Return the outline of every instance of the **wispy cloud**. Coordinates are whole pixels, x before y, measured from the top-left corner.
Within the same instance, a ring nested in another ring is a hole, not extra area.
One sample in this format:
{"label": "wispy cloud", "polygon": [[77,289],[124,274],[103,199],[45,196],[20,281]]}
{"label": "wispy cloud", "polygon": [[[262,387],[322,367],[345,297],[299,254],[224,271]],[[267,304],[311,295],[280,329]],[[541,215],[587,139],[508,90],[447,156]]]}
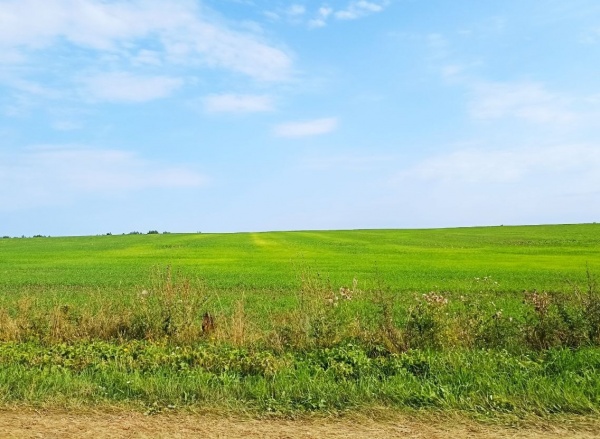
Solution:
{"label": "wispy cloud", "polygon": [[[65,93],[53,88],[42,85],[37,82],[17,77],[11,78],[5,78],[4,82],[11,91],[11,97],[2,107],[0,111],[6,116],[17,117],[29,115],[35,107],[38,100],[55,101],[64,97]],[[0,88],[2,81],[0,78]]]}
{"label": "wispy cloud", "polygon": [[376,169],[380,169],[395,162],[398,158],[391,155],[374,155],[349,153],[332,156],[314,156],[305,158],[300,164],[301,167],[311,170],[328,172],[331,171],[371,171]]}
{"label": "wispy cloud", "polygon": [[82,80],[84,87],[82,91],[86,98],[96,101],[123,102],[139,103],[167,97],[183,85],[183,81],[181,79],[162,76],[139,76],[124,72],[115,72],[113,73],[102,73],[91,76]]}
{"label": "wispy cloud", "polygon": [[[85,71],[99,72],[97,77],[88,79],[90,85],[108,86],[106,93],[99,87],[92,90],[97,98],[115,101],[142,101],[167,95],[183,83],[178,78],[186,68],[193,68],[201,74],[209,69],[217,69],[256,81],[265,82],[288,81],[292,76],[292,58],[288,50],[268,41],[263,34],[227,23],[200,3],[189,0],[166,2],[155,0],[116,0],[108,2],[100,0],[3,0],[0,7],[0,65],[18,64],[29,67],[13,75],[33,82],[43,75],[45,81],[59,84],[67,92]],[[51,78],[53,70],[45,67],[55,60],[54,53],[66,49],[77,48],[81,56],[69,58],[69,63],[61,65],[60,77]],[[7,73],[0,80],[6,87],[13,88],[14,82]],[[35,95],[35,90],[20,90],[40,99],[44,96]]]}
{"label": "wispy cloud", "polygon": [[536,123],[570,123],[576,118],[576,114],[568,109],[568,99],[546,89],[542,84],[533,82],[515,82],[509,83],[483,82],[473,86],[470,107],[470,114],[477,119],[495,119],[513,117]]}
{"label": "wispy cloud", "polygon": [[[595,117],[593,99],[592,95],[582,96],[552,89],[542,81],[530,80],[515,80],[495,81],[487,79],[481,72],[487,63],[484,59],[466,61],[462,59],[455,43],[448,35],[437,33],[431,33],[417,37],[424,42],[428,50],[428,57],[434,69],[439,69],[440,76],[448,86],[463,88],[466,92],[468,112],[472,119],[488,121],[507,119],[548,126],[572,127]],[[478,34],[484,32],[478,30]]]}
{"label": "wispy cloud", "polygon": [[371,1],[360,0],[358,1],[354,1],[348,4],[346,8],[337,11],[333,14],[337,19],[344,20],[354,20],[370,14],[381,12],[389,3],[389,1],[381,1],[377,2]]}
{"label": "wispy cloud", "polygon": [[146,160],[132,152],[110,149],[98,149],[75,146],[37,146],[17,153],[0,155],[0,210],[13,210],[23,207],[54,204],[58,201],[68,201],[78,197],[93,194],[119,194],[151,188],[178,188],[203,187],[207,182],[207,177],[186,166],[172,166]]}
{"label": "wispy cloud", "polygon": [[278,125],[273,129],[273,133],[276,137],[289,138],[295,138],[322,135],[336,130],[338,126],[338,118],[323,118],[308,121],[290,122]]}
{"label": "wispy cloud", "polygon": [[325,6],[321,6],[317,11],[315,15],[312,19],[308,21],[308,26],[313,28],[318,27],[322,27],[326,26],[328,20],[334,11],[332,8]]}
{"label": "wispy cloud", "polygon": [[[590,178],[595,175],[600,175],[600,147],[596,145],[578,144],[574,145],[556,145],[544,147],[527,147],[518,149],[488,150],[481,148],[459,149],[450,153],[429,157],[400,175],[404,178],[413,178],[444,183],[498,183],[521,182],[534,176],[549,175],[559,176],[572,175],[586,176]],[[600,177],[595,178],[600,184]]]}
{"label": "wispy cloud", "polygon": [[549,146],[533,146],[517,148],[486,150],[484,145],[474,148],[461,149],[427,158],[396,175],[389,183],[389,191],[395,191],[402,200],[402,211],[411,211],[413,218],[418,218],[418,224],[443,225],[523,224],[594,221],[599,215],[600,185],[600,144],[557,144]]}
{"label": "wispy cloud", "polygon": [[304,5],[297,3],[285,7],[281,7],[275,10],[263,11],[263,14],[269,19],[273,21],[277,21],[286,20],[293,23],[301,23],[304,15],[306,14],[306,8]]}
{"label": "wispy cloud", "polygon": [[[56,44],[58,39],[63,39],[74,45],[99,50],[116,50],[123,47],[126,42],[145,37],[156,31],[172,31],[174,27],[194,18],[197,11],[190,2],[174,3],[168,7],[155,0],[134,0],[128,1],[122,0],[108,3],[95,0],[48,0],[41,2],[34,0],[7,0],[1,4],[2,22],[0,29],[0,40],[3,46],[29,47],[39,49]],[[35,14],[30,13],[35,10]]]}
{"label": "wispy cloud", "polygon": [[324,3],[314,10],[308,11],[304,5],[298,4],[294,4],[286,8],[280,8],[276,10],[265,11],[265,15],[272,20],[279,21],[286,21],[293,24],[305,24],[311,28],[317,28],[326,26],[331,19],[348,21],[354,20],[374,14],[382,12],[391,2],[390,0],[353,0],[342,7],[336,8],[327,3]]}
{"label": "wispy cloud", "polygon": [[273,99],[269,96],[261,95],[220,94],[207,96],[204,100],[204,107],[206,112],[213,113],[225,112],[236,113],[244,113],[265,112],[274,110],[275,106]]}

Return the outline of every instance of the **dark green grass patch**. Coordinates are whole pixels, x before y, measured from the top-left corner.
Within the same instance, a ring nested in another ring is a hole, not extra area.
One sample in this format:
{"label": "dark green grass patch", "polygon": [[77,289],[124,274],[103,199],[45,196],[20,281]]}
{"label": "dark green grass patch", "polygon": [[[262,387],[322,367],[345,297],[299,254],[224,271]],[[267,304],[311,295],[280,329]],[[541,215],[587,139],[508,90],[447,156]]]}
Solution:
{"label": "dark green grass patch", "polygon": [[443,352],[417,350],[399,354],[376,355],[360,346],[349,344],[331,348],[285,354],[209,345],[179,347],[143,342],[132,342],[117,345],[101,342],[83,344],[46,346],[33,343],[7,343],[0,345],[0,387],[4,403],[23,402],[34,404],[73,401],[89,404],[116,403],[140,404],[146,407],[194,407],[238,409],[286,413],[313,411],[335,412],[379,406],[401,409],[430,409],[455,410],[483,415],[506,413],[521,417],[533,414],[544,416],[552,414],[597,414],[600,404],[600,351],[596,349],[567,350],[559,349],[515,355],[493,350],[475,350]]}

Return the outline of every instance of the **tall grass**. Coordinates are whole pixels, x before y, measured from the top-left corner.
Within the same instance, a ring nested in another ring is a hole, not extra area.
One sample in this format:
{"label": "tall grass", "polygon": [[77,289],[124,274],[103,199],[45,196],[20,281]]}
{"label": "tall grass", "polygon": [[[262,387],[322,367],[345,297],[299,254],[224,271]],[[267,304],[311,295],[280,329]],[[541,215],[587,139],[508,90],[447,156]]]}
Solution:
{"label": "tall grass", "polygon": [[600,339],[598,335],[600,296],[595,278],[588,272],[586,286],[573,285],[569,292],[526,292],[508,311],[497,307],[497,292],[493,289],[469,296],[442,291],[403,297],[381,283],[373,290],[361,289],[358,280],[340,288],[308,267],[299,271],[301,282],[292,307],[260,313],[247,308],[244,294],[227,304],[202,282],[165,267],[155,271],[146,288],[132,291],[115,301],[97,300],[70,303],[59,296],[48,302],[31,297],[5,303],[0,312],[0,403],[24,403],[37,405],[124,404],[136,406],[149,413],[186,406],[282,414],[310,411],[336,412],[382,406],[404,409],[458,410],[484,417],[565,414],[596,415],[600,409]]}
{"label": "tall grass", "polygon": [[300,270],[301,285],[295,297],[295,304],[283,310],[268,308],[248,310],[244,293],[228,305],[222,302],[217,291],[212,291],[200,280],[192,280],[168,267],[156,270],[146,288],[129,292],[116,300],[94,300],[72,303],[59,296],[50,302],[38,300],[35,296],[21,298],[0,308],[0,341],[36,341],[50,343],[100,340],[121,342],[131,340],[157,341],[185,345],[207,342],[242,347],[253,347],[280,352],[332,347],[349,342],[393,353],[417,349],[493,348],[520,352],[560,347],[571,348],[600,346],[600,292],[595,278],[588,270],[586,286],[573,284],[571,291],[551,292],[525,291],[519,300],[513,300],[507,310],[499,308],[496,291],[482,291],[478,294],[464,295],[448,292],[432,292],[410,296],[398,294],[381,284],[375,290],[361,290],[356,279],[348,286],[334,287],[329,280],[309,269]]}

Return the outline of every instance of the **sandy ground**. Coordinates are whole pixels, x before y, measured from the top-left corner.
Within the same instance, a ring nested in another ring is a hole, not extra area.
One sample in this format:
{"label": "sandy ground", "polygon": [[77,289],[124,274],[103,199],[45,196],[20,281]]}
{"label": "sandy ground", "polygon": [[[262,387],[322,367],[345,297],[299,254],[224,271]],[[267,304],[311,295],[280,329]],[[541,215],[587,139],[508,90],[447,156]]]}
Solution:
{"label": "sandy ground", "polygon": [[19,438],[91,438],[95,439],[112,438],[159,438],[170,439],[193,438],[261,438],[276,439],[300,438],[304,439],[317,438],[353,439],[358,438],[472,438],[521,438],[525,439],[546,438],[600,438],[600,421],[572,424],[566,422],[549,424],[540,423],[518,428],[501,427],[478,424],[472,421],[456,419],[421,419],[399,418],[376,421],[365,418],[337,419],[332,418],[295,420],[234,418],[214,415],[182,414],[173,415],[163,414],[149,416],[135,412],[76,412],[45,410],[6,410],[0,410],[0,439]]}

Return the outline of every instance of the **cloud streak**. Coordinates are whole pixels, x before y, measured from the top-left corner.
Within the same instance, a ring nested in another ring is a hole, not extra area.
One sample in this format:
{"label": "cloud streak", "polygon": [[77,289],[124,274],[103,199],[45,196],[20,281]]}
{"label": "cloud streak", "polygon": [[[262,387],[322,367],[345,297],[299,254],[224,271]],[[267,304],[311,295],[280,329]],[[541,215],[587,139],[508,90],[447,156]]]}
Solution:
{"label": "cloud streak", "polygon": [[572,176],[586,180],[593,179],[600,181],[600,177],[594,177],[600,174],[600,147],[596,145],[576,144],[578,145],[557,145],[545,147],[530,147],[518,149],[493,150],[477,149],[463,149],[448,153],[430,157],[401,174],[402,178],[416,179],[445,183],[508,183],[521,182],[536,176],[553,175],[555,179]]}
{"label": "cloud streak", "polygon": [[266,11],[265,15],[272,20],[277,21],[286,21],[292,24],[305,24],[310,28],[316,28],[325,27],[331,19],[342,21],[347,21],[356,20],[374,14],[382,12],[391,3],[390,0],[355,0],[346,4],[346,6],[339,8],[335,8],[326,3],[323,4],[311,13],[309,13],[304,5],[294,4],[287,8],[281,8],[273,11]]}
{"label": "cloud streak", "polygon": [[360,0],[351,2],[345,9],[339,10],[334,13],[335,18],[342,20],[353,20],[375,13],[381,12],[387,6],[389,2],[385,1],[381,2],[376,2],[370,1]]}
{"label": "cloud streak", "polygon": [[131,103],[139,103],[167,97],[180,88],[183,84],[182,79],[163,76],[139,76],[124,72],[116,72],[112,73],[103,73],[91,76],[83,80],[83,94],[93,101],[101,101]]}
{"label": "cloud streak", "polygon": [[322,135],[335,131],[337,128],[339,123],[337,118],[322,118],[313,120],[283,123],[274,127],[273,132],[274,137],[287,138],[298,138]]}
{"label": "cloud streak", "polygon": [[542,84],[531,82],[503,83],[482,82],[473,87],[469,110],[472,117],[479,119],[496,119],[513,117],[530,122],[543,124],[550,123],[569,123],[576,119],[575,114],[567,108],[568,101],[563,96],[549,92]]}
{"label": "cloud streak", "polygon": [[204,108],[207,113],[249,113],[273,111],[275,107],[273,100],[270,96],[262,95],[249,95],[227,94],[222,94],[218,95],[211,95],[204,98]]}
{"label": "cloud streak", "polygon": [[148,189],[171,188],[199,188],[207,184],[208,178],[186,166],[172,166],[148,161],[131,152],[111,149],[97,149],[75,146],[40,146],[29,148],[21,153],[3,154],[0,161],[0,208],[6,211],[42,205],[49,205],[72,200],[82,196],[97,195],[123,194]]}

